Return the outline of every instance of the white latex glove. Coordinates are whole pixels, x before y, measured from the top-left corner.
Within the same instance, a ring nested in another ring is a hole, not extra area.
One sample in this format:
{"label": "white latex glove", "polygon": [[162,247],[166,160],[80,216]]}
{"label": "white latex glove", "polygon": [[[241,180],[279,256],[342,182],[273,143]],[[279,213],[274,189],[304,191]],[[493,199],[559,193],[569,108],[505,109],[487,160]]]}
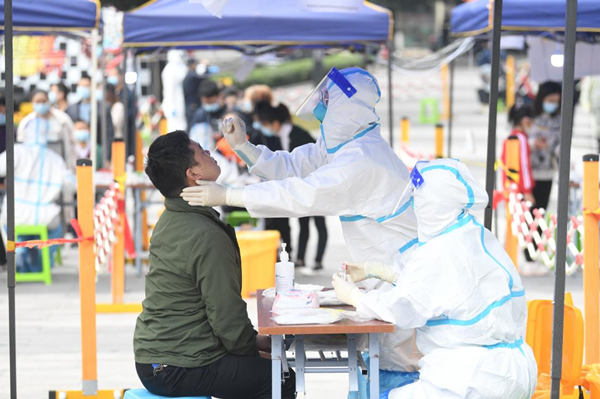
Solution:
{"label": "white latex glove", "polygon": [[361,262],[346,262],[348,275],[356,282],[362,281],[369,278],[376,278],[393,284],[396,276],[393,266],[384,263],[371,261],[365,261]]}
{"label": "white latex glove", "polygon": [[341,276],[336,273],[332,277],[333,281],[332,282],[337,297],[340,301],[355,307],[356,309],[361,301],[363,294],[359,289],[349,276],[348,276],[346,281],[343,280]]}
{"label": "white latex glove", "polygon": [[242,119],[236,116],[223,120],[221,127],[221,131],[227,142],[236,153],[249,167],[253,166],[261,155],[261,151],[255,146],[247,141],[246,136],[246,126]]}
{"label": "white latex glove", "polygon": [[181,197],[191,205],[194,206],[203,206],[210,207],[226,205],[240,207],[244,207],[242,198],[243,194],[243,188],[229,188],[212,181],[203,181],[199,180],[195,182],[199,185],[198,186],[185,188],[181,194]]}

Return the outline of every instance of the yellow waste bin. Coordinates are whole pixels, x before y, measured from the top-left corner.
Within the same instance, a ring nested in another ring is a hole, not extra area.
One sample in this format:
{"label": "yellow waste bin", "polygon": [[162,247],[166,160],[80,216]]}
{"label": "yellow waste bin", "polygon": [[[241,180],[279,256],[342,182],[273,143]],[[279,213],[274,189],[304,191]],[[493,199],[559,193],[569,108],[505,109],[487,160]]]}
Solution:
{"label": "yellow waste bin", "polygon": [[274,286],[275,276],[275,265],[280,242],[280,233],[277,231],[239,231],[236,234],[240,248],[242,261],[242,297],[246,298],[252,296],[256,295],[256,290],[269,288]]}

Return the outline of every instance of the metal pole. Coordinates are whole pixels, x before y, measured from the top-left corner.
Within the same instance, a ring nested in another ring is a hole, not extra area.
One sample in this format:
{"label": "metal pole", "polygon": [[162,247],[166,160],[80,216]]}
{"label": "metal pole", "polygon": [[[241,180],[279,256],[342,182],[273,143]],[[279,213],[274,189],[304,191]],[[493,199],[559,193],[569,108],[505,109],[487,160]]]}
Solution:
{"label": "metal pole", "polygon": [[494,167],[496,159],[496,138],[497,116],[498,88],[500,61],[500,48],[501,26],[503,0],[494,0],[493,28],[492,35],[491,82],[489,108],[488,137],[487,147],[486,180],[486,189],[489,199],[489,203],[485,210],[485,215],[484,224],[486,229],[491,230],[493,209],[492,207],[496,176]]}
{"label": "metal pole", "polygon": [[451,158],[452,143],[453,123],[453,102],[454,80],[455,64],[456,60],[450,61],[450,62],[449,97],[449,104],[448,127],[448,132],[447,157]]}
{"label": "metal pole", "polygon": [[394,125],[393,118],[393,104],[392,85],[393,87],[392,80],[392,68],[393,46],[393,41],[391,40],[387,42],[388,54],[388,98],[389,120],[389,141],[390,147],[394,147],[393,132]]}
{"label": "metal pole", "polygon": [[90,134],[91,138],[90,147],[90,157],[95,170],[99,166],[95,155],[97,152],[98,124],[98,101],[96,96],[97,84],[97,69],[98,63],[96,50],[98,38],[98,29],[93,29],[91,33],[91,74],[90,78],[91,84],[91,105],[90,128]]}
{"label": "metal pole", "polygon": [[[126,78],[128,58],[128,49],[124,47],[123,52],[123,100],[125,119],[124,117],[123,134],[122,140],[127,144],[129,141],[128,137],[129,135],[129,106],[128,108],[129,97],[128,86],[126,82]],[[126,158],[127,160],[127,148],[125,151]]]}
{"label": "metal pole", "polygon": [[[106,75],[105,71],[106,61],[106,55],[104,51],[103,42],[103,36],[104,32],[102,28],[101,43],[102,43],[101,48],[102,49],[100,61],[101,81],[101,85],[103,89],[103,95],[100,107],[101,137],[102,146],[101,147],[101,155],[102,155],[100,167],[104,167],[107,163],[108,157],[108,150],[110,143],[108,143],[107,130],[107,107],[105,95],[106,95]],[[95,162],[96,158],[96,154],[90,154],[90,158],[92,158]]]}
{"label": "metal pole", "polygon": [[14,94],[13,71],[13,23],[12,0],[5,0],[4,7],[5,80],[6,94],[6,151],[7,173],[6,180],[7,210],[7,278],[9,313],[10,390],[12,399],[17,399],[16,338],[15,282],[15,228],[14,187]]}
{"label": "metal pole", "polygon": [[577,17],[577,0],[567,0],[566,21],[564,51],[564,60],[562,98],[561,145],[561,155],[559,165],[559,180],[557,225],[555,282],[554,301],[553,334],[551,374],[552,379],[551,394],[551,399],[560,399],[560,384],[562,368],[562,359],[564,316],[565,268],[567,239],[569,182],[572,132],[573,126],[573,117],[575,57]]}

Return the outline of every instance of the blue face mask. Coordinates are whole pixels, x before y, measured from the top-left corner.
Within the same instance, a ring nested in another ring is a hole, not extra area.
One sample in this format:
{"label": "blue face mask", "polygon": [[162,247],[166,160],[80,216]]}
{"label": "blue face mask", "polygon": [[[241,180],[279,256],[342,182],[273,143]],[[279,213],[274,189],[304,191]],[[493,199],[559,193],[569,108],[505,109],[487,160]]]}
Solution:
{"label": "blue face mask", "polygon": [[550,102],[544,102],[543,105],[543,109],[545,113],[551,114],[555,113],[558,109],[559,105],[558,103]]}
{"label": "blue face mask", "polygon": [[271,129],[262,125],[261,124],[261,129],[260,129],[264,136],[265,135],[267,137],[271,137],[275,136],[275,132]]}
{"label": "blue face mask", "polygon": [[56,104],[57,100],[57,97],[55,92],[51,91],[48,92],[48,97],[51,104]]}
{"label": "blue face mask", "polygon": [[78,97],[82,100],[85,100],[89,99],[91,94],[90,89],[89,87],[79,86],[78,86],[76,90],[76,93]]}
{"label": "blue face mask", "polygon": [[325,117],[327,110],[326,106],[321,102],[320,102],[314,107],[313,112],[314,116],[322,123]]}
{"label": "blue face mask", "polygon": [[106,78],[106,82],[115,86],[117,86],[119,83],[119,77],[115,76],[109,76]]}
{"label": "blue face mask", "polygon": [[40,115],[45,115],[49,112],[50,108],[50,103],[48,102],[44,102],[46,103],[35,103],[33,104],[33,108],[36,113]]}
{"label": "blue face mask", "polygon": [[88,143],[90,139],[90,134],[89,130],[75,130],[75,135],[76,141]]}
{"label": "blue face mask", "polygon": [[207,104],[202,104],[203,109],[207,112],[209,113],[213,113],[219,110],[220,109],[220,105],[217,101],[217,103]]}
{"label": "blue face mask", "polygon": [[97,101],[99,102],[103,101],[103,91],[101,90],[96,90],[95,94],[96,98]]}
{"label": "blue face mask", "polygon": [[4,126],[6,123],[6,114],[4,113],[0,113],[0,126]]}
{"label": "blue face mask", "polygon": [[262,126],[260,122],[256,121],[254,121],[252,125],[252,126],[254,130],[259,130],[259,132],[262,128]]}

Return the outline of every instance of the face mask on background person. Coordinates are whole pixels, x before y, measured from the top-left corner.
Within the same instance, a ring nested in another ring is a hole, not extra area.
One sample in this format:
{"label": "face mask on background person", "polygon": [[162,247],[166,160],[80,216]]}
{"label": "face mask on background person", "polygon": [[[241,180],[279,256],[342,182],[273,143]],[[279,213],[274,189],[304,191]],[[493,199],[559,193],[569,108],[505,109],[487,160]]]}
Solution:
{"label": "face mask on background person", "polygon": [[75,130],[75,135],[76,141],[81,142],[89,143],[90,137],[90,131],[88,130]]}
{"label": "face mask on background person", "polygon": [[247,113],[251,113],[253,110],[252,103],[250,100],[246,99],[242,102],[241,109],[242,111]]}
{"label": "face mask on background person", "polygon": [[261,129],[260,129],[264,136],[265,135],[267,137],[271,137],[275,136],[275,132],[271,129],[261,124]]}
{"label": "face mask on background person", "polygon": [[115,86],[117,86],[119,83],[119,77],[117,76],[110,76],[106,77],[106,82]]}
{"label": "face mask on background person", "polygon": [[48,102],[44,102],[46,103],[35,103],[33,104],[33,108],[36,113],[40,115],[45,115],[49,112],[50,108],[50,103]]}
{"label": "face mask on background person", "polygon": [[210,104],[202,104],[203,109],[207,112],[209,113],[213,113],[219,110],[220,108],[220,104],[218,103],[214,103]]}
{"label": "face mask on background person", "polygon": [[103,91],[101,89],[97,89],[95,94],[96,98],[97,101],[99,102],[103,101]]}
{"label": "face mask on background person", "polygon": [[4,126],[6,123],[6,114],[4,113],[0,113],[0,126]]}
{"label": "face mask on background person", "polygon": [[82,100],[86,100],[90,98],[91,93],[90,92],[90,88],[88,87],[82,86],[78,86],[76,90],[76,93],[78,97]]}
{"label": "face mask on background person", "polygon": [[51,91],[48,92],[48,97],[51,104],[56,104],[57,100],[57,96],[55,92]]}
{"label": "face mask on background person", "polygon": [[556,112],[558,110],[559,104],[554,102],[544,102],[543,105],[543,109],[545,113],[552,114]]}
{"label": "face mask on background person", "polygon": [[256,121],[254,121],[252,125],[252,126],[254,130],[259,130],[259,132],[262,128],[262,126],[260,122]]}

